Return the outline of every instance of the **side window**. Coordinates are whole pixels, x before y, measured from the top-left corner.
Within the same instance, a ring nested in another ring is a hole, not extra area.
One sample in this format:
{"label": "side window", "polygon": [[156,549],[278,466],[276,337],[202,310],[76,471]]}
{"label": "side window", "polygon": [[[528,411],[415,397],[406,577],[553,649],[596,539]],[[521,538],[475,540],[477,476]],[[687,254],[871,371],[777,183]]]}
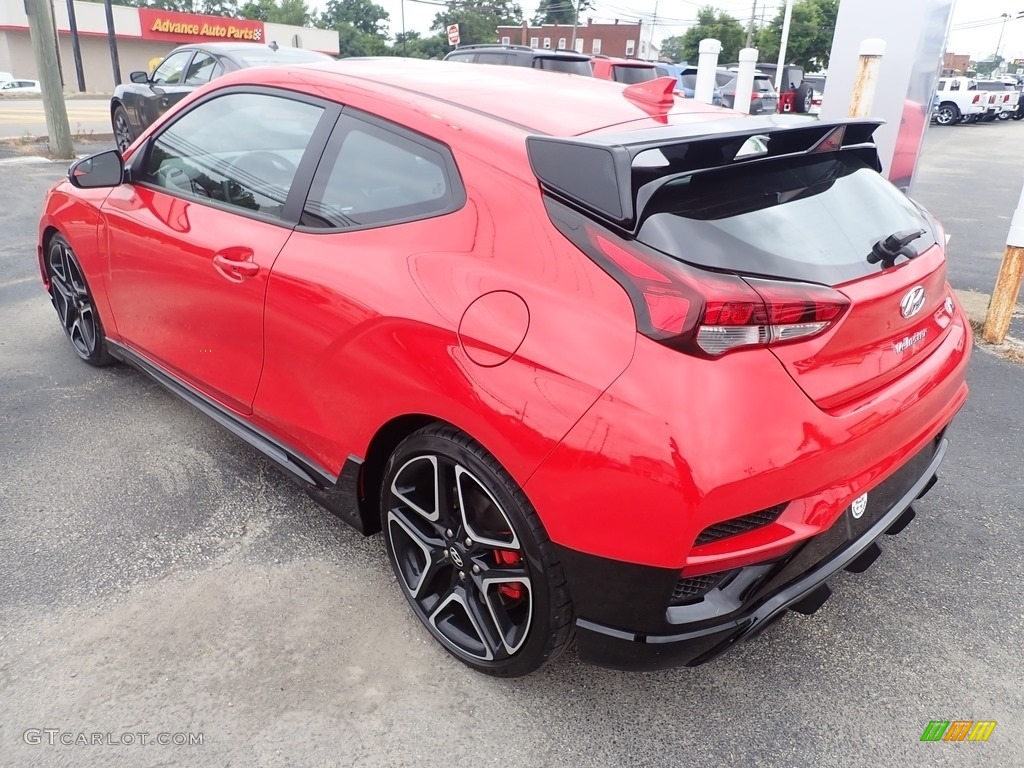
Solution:
{"label": "side window", "polygon": [[323,112],[321,107],[287,98],[262,94],[230,93],[199,104],[174,122],[157,136],[145,161],[141,181],[198,200],[216,202],[275,218],[280,218],[300,161]]}
{"label": "side window", "polygon": [[464,63],[473,61],[474,54],[470,53],[464,54],[453,54],[446,57],[446,60],[460,62]]}
{"label": "side window", "polygon": [[185,85],[194,86],[204,85],[223,73],[223,68],[215,56],[209,52],[198,51],[189,67],[184,80]]}
{"label": "side window", "polygon": [[340,228],[378,226],[440,215],[461,208],[465,198],[461,184],[448,160],[447,150],[424,138],[412,138],[352,117],[344,116],[335,129],[314,178],[300,224],[315,228]]}
{"label": "side window", "polygon": [[192,49],[172,54],[159,65],[153,75],[152,82],[157,85],[181,85],[184,81],[184,72],[193,54]]}

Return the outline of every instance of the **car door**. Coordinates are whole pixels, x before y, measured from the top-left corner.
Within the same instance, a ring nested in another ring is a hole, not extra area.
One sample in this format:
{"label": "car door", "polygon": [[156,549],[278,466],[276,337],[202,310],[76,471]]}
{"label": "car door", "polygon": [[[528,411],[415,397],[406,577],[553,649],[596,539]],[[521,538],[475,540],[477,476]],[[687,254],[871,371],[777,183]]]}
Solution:
{"label": "car door", "polygon": [[143,87],[137,107],[140,131],[153,123],[171,107],[193,91],[198,86],[186,84],[186,74],[195,51],[191,48],[173,52],[154,71],[147,86]]}
{"label": "car door", "polygon": [[291,233],[315,163],[340,108],[300,96],[263,89],[251,92],[234,89],[199,101],[149,140],[130,165],[132,182],[114,189],[102,205],[107,225],[111,303],[118,333],[126,344],[166,370],[240,413],[249,413],[263,362],[263,308],[268,278],[275,259]]}

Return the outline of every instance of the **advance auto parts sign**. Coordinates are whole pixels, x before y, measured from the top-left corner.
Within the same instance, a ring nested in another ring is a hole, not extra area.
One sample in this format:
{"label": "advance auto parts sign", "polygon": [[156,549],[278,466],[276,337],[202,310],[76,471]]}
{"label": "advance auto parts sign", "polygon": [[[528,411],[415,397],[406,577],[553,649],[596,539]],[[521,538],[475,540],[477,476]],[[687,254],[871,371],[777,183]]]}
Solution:
{"label": "advance auto parts sign", "polygon": [[264,42],[264,21],[240,19],[139,8],[139,12],[142,38],[184,42],[212,40],[255,42]]}

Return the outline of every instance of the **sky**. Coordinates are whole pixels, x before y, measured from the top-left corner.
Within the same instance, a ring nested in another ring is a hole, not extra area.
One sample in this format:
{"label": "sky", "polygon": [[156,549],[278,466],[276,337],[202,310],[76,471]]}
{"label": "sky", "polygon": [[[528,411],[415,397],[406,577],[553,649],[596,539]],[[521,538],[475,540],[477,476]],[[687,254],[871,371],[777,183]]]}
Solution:
{"label": "sky", "polygon": [[[1016,19],[1018,12],[1024,11],[1024,0],[955,0],[953,25],[947,50],[954,53],[967,53],[978,59],[994,53],[1002,32],[1001,54],[1007,59],[1024,58],[1024,19]],[[665,37],[682,34],[695,22],[698,8],[710,4],[744,21],[750,18],[753,0],[725,0],[706,2],[702,0],[595,0],[592,9],[584,12],[583,17],[593,17],[595,22],[610,22],[614,20],[653,22],[653,36],[656,43]],[[427,33],[435,15],[445,4],[440,0],[375,0],[391,14],[390,30],[392,35],[400,31],[403,8],[406,29]],[[776,14],[783,0],[759,0],[757,17],[769,20]],[[535,0],[520,0],[528,18],[533,16],[537,4]],[[1002,13],[1010,14],[1004,27]],[[845,3],[856,3],[858,0],[840,0]]]}

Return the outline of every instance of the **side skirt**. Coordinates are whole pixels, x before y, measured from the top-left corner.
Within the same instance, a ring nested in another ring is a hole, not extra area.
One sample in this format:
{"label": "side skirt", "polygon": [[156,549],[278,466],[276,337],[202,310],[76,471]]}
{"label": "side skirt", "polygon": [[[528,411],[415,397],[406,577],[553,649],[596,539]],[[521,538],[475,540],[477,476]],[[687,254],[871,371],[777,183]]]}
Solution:
{"label": "side skirt", "polygon": [[363,460],[355,456],[347,457],[339,476],[335,477],[327,470],[252,425],[133,350],[117,342],[107,340],[110,355],[139,370],[194,407],[274,462],[300,482],[310,497],[319,504],[365,535],[370,535],[379,531],[380,525],[376,515],[365,515],[358,502],[358,481]]}

